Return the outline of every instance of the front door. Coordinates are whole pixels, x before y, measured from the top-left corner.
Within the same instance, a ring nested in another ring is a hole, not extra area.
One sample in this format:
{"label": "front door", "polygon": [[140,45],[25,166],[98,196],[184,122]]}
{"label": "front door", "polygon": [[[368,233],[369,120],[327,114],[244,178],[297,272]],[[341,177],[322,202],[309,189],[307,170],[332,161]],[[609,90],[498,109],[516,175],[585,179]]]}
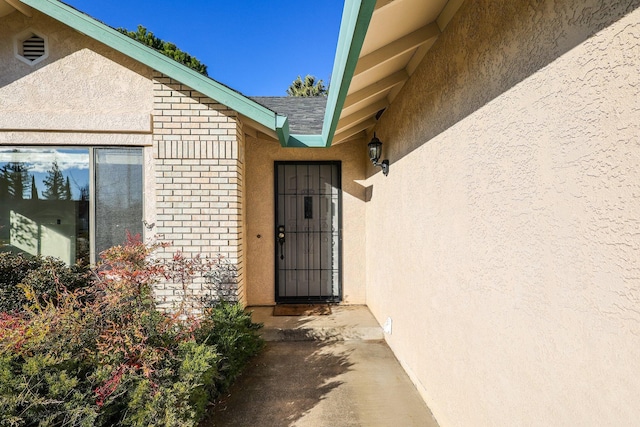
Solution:
{"label": "front door", "polygon": [[275,162],[276,227],[276,302],[282,303],[309,302],[338,302],[341,298],[341,181],[340,162]]}

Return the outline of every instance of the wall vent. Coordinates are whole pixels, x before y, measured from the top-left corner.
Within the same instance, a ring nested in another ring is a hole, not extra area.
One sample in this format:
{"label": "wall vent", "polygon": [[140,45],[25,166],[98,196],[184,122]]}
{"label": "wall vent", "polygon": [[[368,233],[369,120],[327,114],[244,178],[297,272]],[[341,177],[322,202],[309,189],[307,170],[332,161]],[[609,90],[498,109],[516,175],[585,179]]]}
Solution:
{"label": "wall vent", "polygon": [[34,35],[23,41],[21,46],[22,50],[22,56],[31,61],[33,61],[41,57],[45,54],[45,44],[44,39],[34,34]]}
{"label": "wall vent", "polygon": [[20,60],[30,65],[35,65],[48,57],[48,42],[47,37],[32,30],[27,30],[14,37],[15,56]]}

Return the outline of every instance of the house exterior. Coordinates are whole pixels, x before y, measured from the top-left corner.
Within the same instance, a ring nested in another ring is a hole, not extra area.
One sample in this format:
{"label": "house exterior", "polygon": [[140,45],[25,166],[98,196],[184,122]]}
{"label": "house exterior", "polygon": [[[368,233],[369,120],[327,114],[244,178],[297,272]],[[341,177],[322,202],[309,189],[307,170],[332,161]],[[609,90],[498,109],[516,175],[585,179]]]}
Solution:
{"label": "house exterior", "polygon": [[[354,257],[364,251],[363,234],[351,224],[364,215],[364,205],[340,196],[339,180],[364,179],[365,163],[356,146],[283,150],[282,143],[319,145],[320,135],[304,136],[304,132],[321,132],[326,100],[303,100],[296,110],[303,114],[308,103],[312,115],[290,124],[287,118],[244,96],[169,59],[58,1],[2,2],[2,34],[0,138],[4,184],[0,231],[4,250],[58,256],[70,264],[78,259],[94,263],[102,250],[125,241],[126,232],[172,243],[160,256],[170,257],[176,251],[213,257],[220,255],[237,270],[237,298],[245,304],[274,304],[277,291],[280,302],[309,299],[364,304],[364,266]],[[318,236],[305,232],[306,243],[287,232],[286,258],[279,288],[274,288],[273,159],[297,162],[330,162],[282,166],[281,171],[299,168],[301,177],[315,176],[306,199]],[[168,303],[183,290],[169,284],[157,290],[159,298]],[[304,278],[306,285],[298,288],[294,262],[317,274]],[[295,261],[298,246],[322,244],[321,253],[311,248]],[[59,171],[59,191],[53,190],[54,162]],[[350,232],[362,236],[339,245],[339,239]],[[329,172],[328,193],[317,188]],[[252,255],[257,261],[252,272],[246,262]],[[248,290],[249,274],[254,274],[255,289]],[[333,211],[326,222],[321,211]],[[340,265],[358,266],[340,271]],[[194,283],[195,291],[206,284]],[[260,188],[268,180],[272,187]],[[254,172],[246,174],[248,163]],[[353,285],[343,287],[343,279]]]}
{"label": "house exterior", "polygon": [[[640,0],[549,0],[407,0],[346,0],[329,98],[320,101],[249,98],[181,66],[56,0],[1,0],[0,5],[0,162],[6,182],[0,189],[0,243],[5,250],[56,255],[69,262],[81,257],[94,262],[99,251],[122,240],[126,230],[173,243],[161,257],[178,250],[212,256],[222,254],[237,270],[237,297],[248,306],[311,300],[367,305],[387,332],[385,338],[441,425],[633,425],[640,416],[638,371],[640,356],[640,232]],[[368,159],[367,144],[375,134],[391,167],[387,176]],[[181,290],[165,283],[158,290],[159,298],[170,302]]]}

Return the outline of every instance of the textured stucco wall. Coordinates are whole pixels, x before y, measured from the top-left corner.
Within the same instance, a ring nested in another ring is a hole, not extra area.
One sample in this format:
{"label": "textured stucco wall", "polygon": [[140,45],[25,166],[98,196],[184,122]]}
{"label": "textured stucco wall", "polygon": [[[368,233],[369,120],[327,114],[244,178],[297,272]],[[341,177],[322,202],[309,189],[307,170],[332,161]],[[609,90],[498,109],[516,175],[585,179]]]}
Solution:
{"label": "textured stucco wall", "polygon": [[[151,114],[153,110],[153,85],[149,68],[116,52],[54,20],[34,11],[32,19],[16,12],[0,18],[0,130],[12,130],[12,134],[4,133],[0,141],[26,144],[53,143],[76,144],[121,144],[123,140],[130,144],[151,144],[151,138],[132,133],[151,132]],[[49,57],[36,65],[29,65],[15,58],[13,38],[29,28],[48,37]],[[94,133],[86,138],[73,134],[64,138],[67,131],[102,131],[99,135]],[[59,131],[42,134],[31,132],[34,130]]]}
{"label": "textured stucco wall", "polygon": [[246,196],[245,200],[247,228],[246,232],[247,268],[246,281],[248,301],[249,305],[273,305],[275,297],[275,272],[274,267],[275,241],[274,208],[274,161],[319,161],[338,160],[342,162],[342,205],[343,231],[342,238],[343,274],[343,304],[365,304],[365,271],[366,263],[364,257],[365,244],[364,240],[365,226],[365,188],[362,181],[365,177],[366,145],[364,141],[354,141],[324,149],[283,148],[276,142],[246,137]]}
{"label": "textured stucco wall", "polygon": [[388,178],[370,167],[367,183],[373,186],[371,201],[366,204],[366,246],[367,268],[367,303],[381,323],[391,316],[394,327],[387,340],[443,426],[526,425],[636,425],[640,416],[640,152],[640,1],[588,0],[470,0],[465,2],[391,107],[381,118],[376,132],[392,165]]}

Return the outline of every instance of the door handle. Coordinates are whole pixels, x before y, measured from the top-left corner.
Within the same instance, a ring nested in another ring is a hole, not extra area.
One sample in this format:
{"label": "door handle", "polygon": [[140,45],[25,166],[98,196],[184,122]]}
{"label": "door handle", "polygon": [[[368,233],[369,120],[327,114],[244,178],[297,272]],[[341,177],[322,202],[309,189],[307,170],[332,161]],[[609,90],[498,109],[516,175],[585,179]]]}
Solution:
{"label": "door handle", "polygon": [[280,259],[284,261],[284,255],[283,248],[285,241],[285,228],[283,225],[279,225],[281,226],[278,226],[277,234],[277,238],[280,246]]}

